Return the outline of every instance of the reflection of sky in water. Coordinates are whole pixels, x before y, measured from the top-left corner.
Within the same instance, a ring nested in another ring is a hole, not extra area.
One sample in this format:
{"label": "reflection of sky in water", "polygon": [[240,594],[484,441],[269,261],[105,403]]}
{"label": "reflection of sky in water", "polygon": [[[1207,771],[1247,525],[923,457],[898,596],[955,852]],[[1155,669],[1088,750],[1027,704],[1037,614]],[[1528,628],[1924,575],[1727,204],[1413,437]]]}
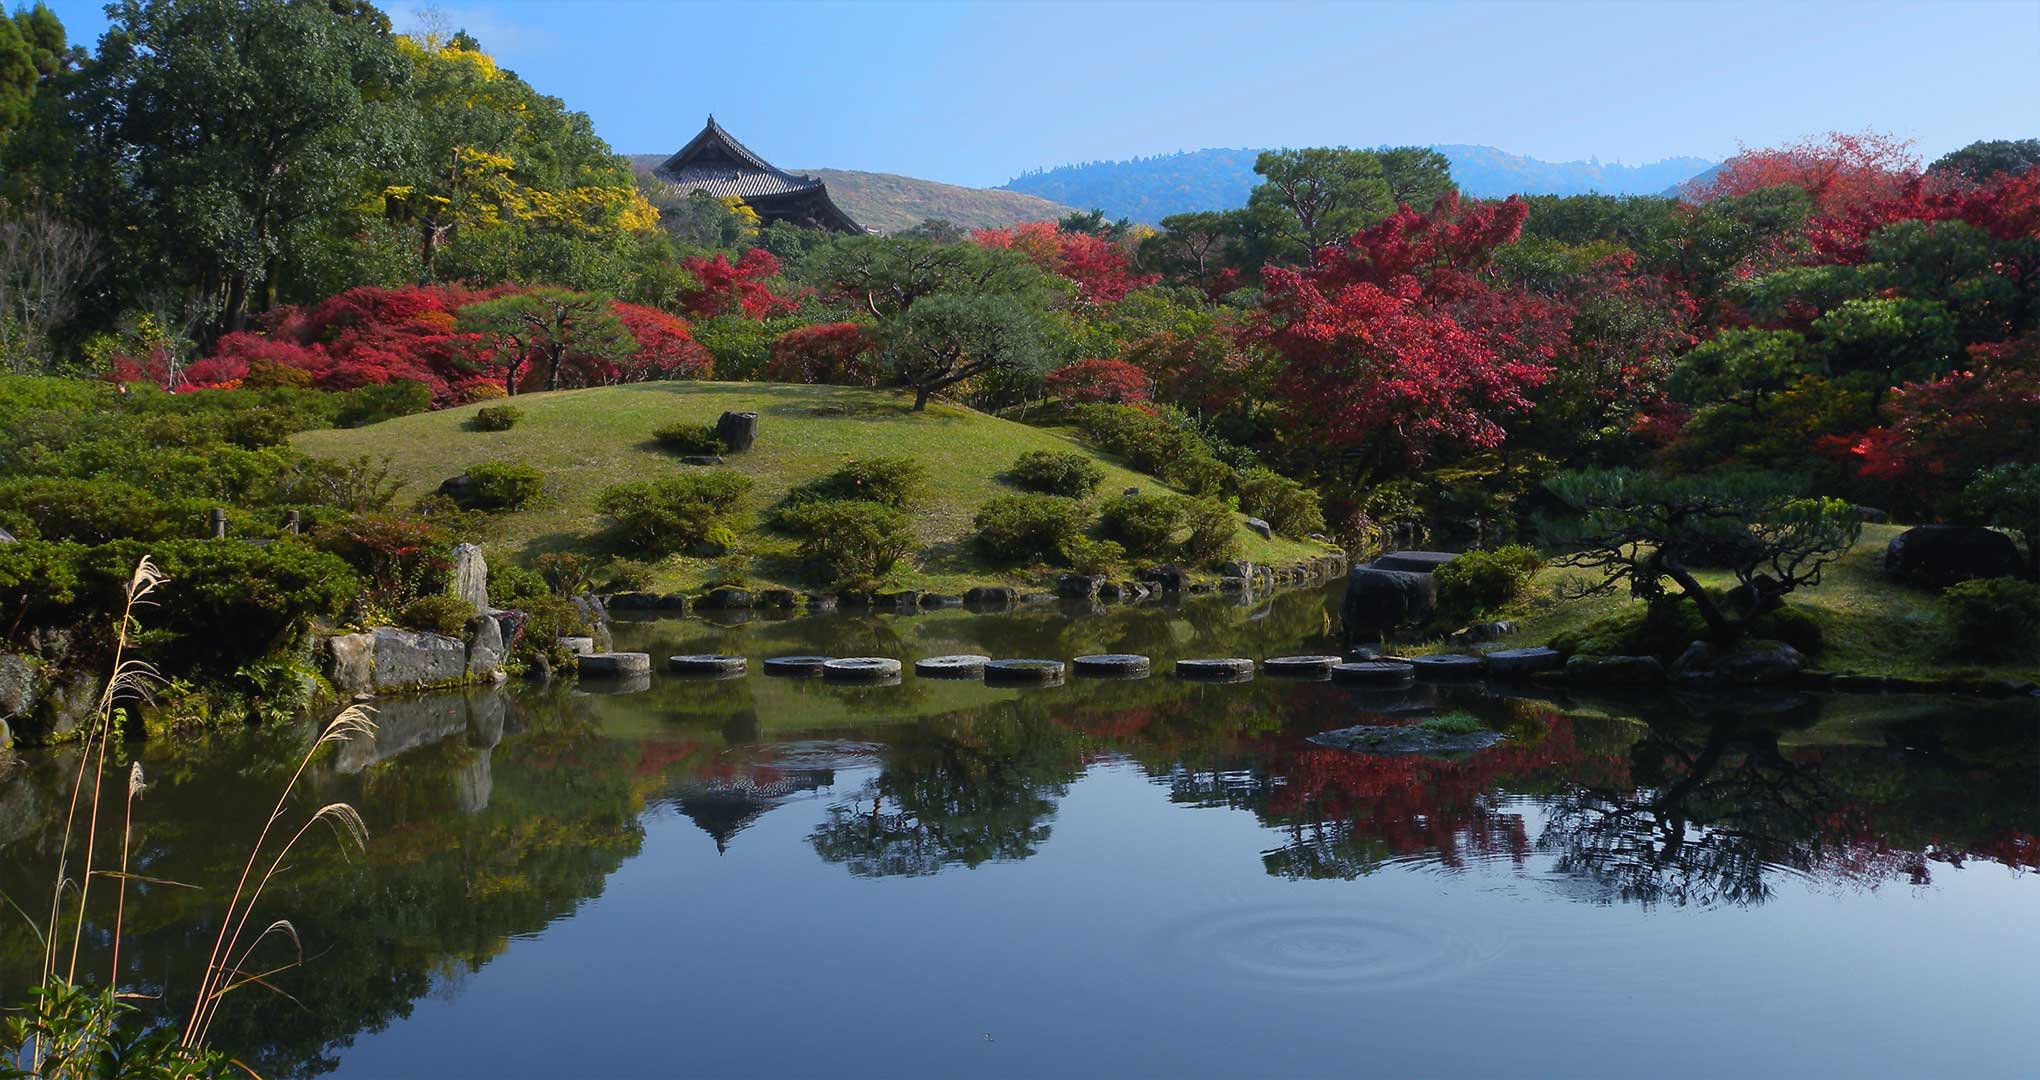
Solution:
{"label": "reflection of sky in water", "polygon": [[[1174,807],[1135,766],[1102,763],[1073,785],[1054,811],[1052,838],[1031,858],[927,877],[860,879],[816,859],[807,845],[828,798],[796,799],[760,817],[727,853],[670,808],[652,815],[643,852],[611,877],[602,897],[470,977],[455,1001],[422,1003],[409,1023],[357,1045],[342,1075],[383,1076],[490,1067],[512,1074],[639,1073],[648,1061],[670,1062],[675,1074],[1122,1075],[1368,1074],[1773,1075],[2021,1074],[2028,1057],[2020,1029],[2040,989],[2032,878],[1986,862],[1940,872],[1928,889],[1896,882],[1863,892],[1787,877],[1763,906],[1701,910],[1553,902],[1572,885],[1549,872],[1549,857],[1475,859],[1443,875],[1433,863],[1392,864],[1357,881],[1288,881],[1262,873],[1257,855],[1285,839],[1244,812]],[[1541,828],[1536,803],[1513,798],[1505,808]],[[868,769],[838,772],[839,793],[871,779]],[[592,1038],[562,1034],[588,1015],[599,1030]]]}
{"label": "reflection of sky in water", "polygon": [[[316,771],[307,800],[355,800],[375,835],[355,864],[308,853],[266,913],[293,918],[314,958],[290,985],[311,1010],[253,997],[230,1004],[221,1030],[273,1077],[311,1071],[318,1046],[344,1077],[666,1075],[2030,1075],[2028,1021],[2040,991],[2034,872],[2040,804],[2040,726],[2004,706],[1892,698],[1752,699],[1729,709],[1656,699],[1588,708],[1279,682],[1207,687],[1166,678],[1015,691],[943,680],[867,689],[771,678],[687,684],[660,673],[646,686],[388,702],[376,743],[349,746]],[[1098,652],[1260,656],[1319,651],[1323,595],[1295,594],[1258,607],[1136,611],[1076,621],[1053,614],[801,620],[718,629],[690,620],[620,628],[652,652],[791,653],[1069,655]],[[163,876],[209,882],[235,869],[298,734],[273,727],[144,748],[154,778],[136,857]],[[1374,758],[1311,746],[1304,737],[1343,724],[1397,722],[1463,706],[1512,738],[1456,761]],[[61,768],[45,759],[0,785],[0,888],[35,896]],[[136,987],[189,968],[209,945],[211,904],[140,891],[130,898]],[[19,931],[0,929],[0,991],[18,998]]]}

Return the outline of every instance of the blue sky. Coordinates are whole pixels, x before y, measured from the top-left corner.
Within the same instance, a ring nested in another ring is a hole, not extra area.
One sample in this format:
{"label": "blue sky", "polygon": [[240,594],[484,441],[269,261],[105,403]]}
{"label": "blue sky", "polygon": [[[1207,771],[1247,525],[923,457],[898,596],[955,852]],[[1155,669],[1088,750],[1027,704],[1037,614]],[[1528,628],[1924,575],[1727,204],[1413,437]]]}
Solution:
{"label": "blue sky", "polygon": [[[2040,137],[2040,0],[1921,3],[1083,3],[682,3],[653,0],[469,0],[436,5],[448,24],[469,28],[502,63],[590,116],[620,153],[675,151],[711,111],[751,146],[781,166],[866,169],[993,186],[1028,168],[1218,146],[1477,143],[1549,160],[1649,161],[1682,154],[1716,158],[1818,132],[1872,128],[1914,139],[1927,159],[1979,138]],[[95,40],[106,23],[95,0],[52,2],[76,40]],[[418,25],[420,6],[400,0],[386,5],[400,30]]]}

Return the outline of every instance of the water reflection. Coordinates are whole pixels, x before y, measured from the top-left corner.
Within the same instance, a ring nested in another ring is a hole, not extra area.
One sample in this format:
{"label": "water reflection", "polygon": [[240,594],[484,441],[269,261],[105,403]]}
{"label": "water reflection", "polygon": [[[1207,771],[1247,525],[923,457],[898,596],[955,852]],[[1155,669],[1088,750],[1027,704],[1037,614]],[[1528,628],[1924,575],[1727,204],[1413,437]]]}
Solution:
{"label": "water reflection", "polygon": [[[352,800],[367,816],[373,842],[356,862],[309,850],[266,907],[293,920],[314,958],[284,986],[296,1000],[247,996],[223,1010],[214,1034],[266,1076],[313,1075],[342,1065],[354,1040],[398,1025],[408,1046],[454,1054],[453,1035],[401,1022],[438,992],[458,1014],[463,983],[525,938],[551,936],[575,913],[578,935],[640,935],[644,928],[596,903],[662,820],[679,819],[717,869],[701,869],[670,933],[748,918],[741,887],[761,874],[798,882],[820,867],[840,882],[982,874],[999,864],[1014,889],[1063,889],[1048,853],[1119,853],[1123,877],[1084,888],[1130,887],[1163,864],[1215,891],[1310,888],[1320,907],[1221,912],[1170,931],[1234,975],[1276,966],[1326,988],[1464,969],[1465,929],[1390,922],[1356,893],[1395,876],[1442,875],[1431,888],[1452,896],[1457,876],[1507,890],[1490,919],[1519,919],[1528,904],[1642,905],[1660,911],[1774,903],[1781,889],[1923,886],[1970,862],[2040,867],[2040,731],[2032,705],[1876,698],[1546,700],[1424,687],[1373,694],[1324,683],[1193,684],[1164,677],[1020,692],[940,679],[864,688],[785,678],[696,683],[659,676],[633,694],[528,687],[384,703],[377,737],[322,760],[306,803]],[[1326,626],[1324,594],[1297,594],[1254,609],[1123,611],[1075,622],[1044,612],[760,621],[736,628],[686,620],[620,627],[626,646],[662,653],[798,654],[1154,655],[1278,655],[1306,650]],[[310,729],[285,726],[142,748],[155,784],[133,839],[140,874],[202,884],[197,891],[138,886],[129,896],[123,984],[180,1011],[238,863]],[[46,890],[70,756],[31,756],[0,780],[0,889],[19,903]],[[1308,743],[1318,730],[1360,722],[1408,723],[1448,708],[1467,710],[1510,737],[1479,753],[1448,759],[1354,754]],[[1146,849],[1144,834],[1117,826],[1130,809],[1071,825],[1064,809],[1100,776],[1142,776],[1151,803],[1197,828],[1196,847]],[[38,955],[32,935],[13,924],[0,931],[0,992],[18,998]],[[560,1002],[560,1025],[600,1027],[600,1002]],[[821,931],[853,935],[859,929],[826,905],[803,912]],[[1044,948],[1076,927],[1043,923],[1012,931]],[[1160,970],[1119,974],[1155,994],[1178,993]],[[806,962],[753,941],[761,968]],[[1015,970],[1004,978],[1056,980],[1068,973]]]}

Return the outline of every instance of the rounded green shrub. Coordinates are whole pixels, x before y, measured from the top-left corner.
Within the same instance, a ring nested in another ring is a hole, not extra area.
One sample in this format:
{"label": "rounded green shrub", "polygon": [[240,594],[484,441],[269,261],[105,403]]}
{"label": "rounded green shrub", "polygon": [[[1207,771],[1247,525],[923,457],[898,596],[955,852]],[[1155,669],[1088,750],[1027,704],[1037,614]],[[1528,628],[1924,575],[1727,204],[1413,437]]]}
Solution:
{"label": "rounded green shrub", "polygon": [[796,497],[864,501],[902,510],[920,496],[928,481],[928,470],[915,460],[901,457],[875,457],[849,461],[831,473],[806,484],[797,490]]}
{"label": "rounded green shrub", "polygon": [[1073,451],[1030,450],[1020,455],[1008,472],[1008,479],[1016,486],[1029,491],[1045,494],[1080,498],[1090,495],[1103,483],[1106,471],[1087,455]]}
{"label": "rounded green shrub", "polygon": [[1326,531],[1319,493],[1297,481],[1265,468],[1253,468],[1239,474],[1238,483],[1240,508],[1244,513],[1265,520],[1276,533],[1292,538]]}
{"label": "rounded green shrub", "polygon": [[516,406],[507,404],[483,407],[476,412],[472,420],[473,430],[487,432],[497,432],[510,430],[525,416],[524,411]]}
{"label": "rounded green shrub", "polygon": [[719,455],[726,449],[726,445],[714,425],[696,423],[676,422],[660,426],[653,431],[653,437],[662,447],[683,455]]}
{"label": "rounded green shrub", "polygon": [[1224,496],[1235,483],[1237,474],[1228,466],[1200,446],[1195,452],[1179,456],[1162,467],[1159,476],[1167,483],[1197,497],[1217,498]]}
{"label": "rounded green shrub", "polygon": [[531,466],[509,461],[486,461],[469,467],[466,473],[469,483],[461,492],[461,501],[468,507],[490,512],[501,512],[523,509],[537,499],[544,486],[544,474]]}
{"label": "rounded green shrub", "polygon": [[799,556],[826,578],[835,583],[875,583],[887,577],[917,549],[918,542],[906,513],[892,507],[868,501],[809,499],[789,507],[780,514],[780,526],[800,537]]}
{"label": "rounded green shrub", "polygon": [[1126,550],[1117,542],[1110,540],[1098,540],[1079,534],[1066,544],[1063,554],[1065,563],[1073,570],[1081,574],[1094,575],[1103,575],[1115,573],[1123,568],[1127,555]]}
{"label": "rounded green shrub", "polygon": [[983,506],[975,517],[976,541],[987,557],[1004,562],[1060,562],[1074,539],[1080,537],[1089,525],[1090,512],[1082,502],[1068,497],[1030,494],[998,496]]}
{"label": "rounded green shrub", "polygon": [[1439,613],[1448,619],[1464,621],[1498,610],[1522,598],[1535,575],[1543,567],[1543,560],[1534,549],[1521,545],[1509,545],[1489,551],[1469,551],[1433,571]]}
{"label": "rounded green shrub", "polygon": [[1241,522],[1237,515],[1226,505],[1213,499],[1193,499],[1181,500],[1183,517],[1189,531],[1181,546],[1184,557],[1194,563],[1209,565],[1237,557],[1240,551]]}
{"label": "rounded green shrub", "polygon": [[452,637],[464,637],[467,622],[477,614],[474,607],[464,599],[450,594],[433,594],[415,598],[404,605],[396,614],[397,622],[404,628]]}
{"label": "rounded green shrub", "polygon": [[603,592],[638,592],[650,589],[656,579],[656,568],[649,562],[631,559],[615,559],[608,563],[601,576]]}
{"label": "rounded green shrub", "polygon": [[2032,660],[2040,649],[2040,584],[2003,577],[1968,581],[1951,586],[1942,592],[1942,606],[1949,625],[1952,652],[2005,660]]}
{"label": "rounded green shrub", "polygon": [[1101,509],[1100,528],[1104,536],[1122,546],[1126,554],[1135,558],[1151,558],[1173,551],[1175,536],[1185,525],[1183,500],[1176,496],[1139,494],[1112,499]]}
{"label": "rounded green shrub", "polygon": [[602,490],[597,497],[597,509],[614,522],[619,539],[629,545],[656,554],[684,553],[691,550],[724,549],[735,543],[733,516],[750,490],[752,482],[743,475],[725,470],[685,473],[649,481],[613,485]]}

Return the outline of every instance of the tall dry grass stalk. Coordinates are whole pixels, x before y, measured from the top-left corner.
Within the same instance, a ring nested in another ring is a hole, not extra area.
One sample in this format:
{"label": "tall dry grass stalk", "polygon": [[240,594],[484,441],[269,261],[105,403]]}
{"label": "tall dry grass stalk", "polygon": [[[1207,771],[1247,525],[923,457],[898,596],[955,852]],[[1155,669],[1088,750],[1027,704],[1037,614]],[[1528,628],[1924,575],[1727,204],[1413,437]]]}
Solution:
{"label": "tall dry grass stalk", "polygon": [[[108,744],[120,734],[128,703],[151,701],[151,688],[162,681],[153,666],[127,656],[139,625],[136,614],[167,579],[146,556],[130,578],[116,635],[111,676],[83,738],[60,847],[44,943],[44,987],[76,988],[77,966],[94,877],[108,877],[118,881],[112,928],[112,966],[107,987],[118,998],[120,939],[123,931],[127,882],[132,878],[152,884],[192,887],[183,883],[142,877],[129,873],[134,802],[148,787],[139,762],[130,767],[121,826],[119,869],[95,869]],[[242,948],[242,937],[264,892],[296,845],[323,821],[337,832],[343,852],[366,845],[367,829],[359,813],[344,802],[318,808],[270,852],[270,839],[288,812],[293,794],[321,748],[374,733],[372,711],[358,706],[347,709],[328,723],[305,751],[258,834],[230,899],[214,946],[202,974],[192,1013],[179,1034],[179,1047],[199,1049],[225,995],[244,986],[259,985],[281,994],[270,978],[303,962],[295,928],[286,920],[274,920]],[[291,961],[258,972],[246,967],[258,947],[273,935],[290,939],[295,955]],[[28,1052],[27,1075],[41,1076],[51,1048],[39,1034]],[[61,929],[67,918],[74,924],[67,957],[58,972]],[[84,868],[72,877],[71,856],[82,841]],[[39,1017],[48,1022],[51,995],[40,997]],[[80,838],[80,808],[90,790]],[[268,861],[258,879],[253,871],[267,853]]]}

